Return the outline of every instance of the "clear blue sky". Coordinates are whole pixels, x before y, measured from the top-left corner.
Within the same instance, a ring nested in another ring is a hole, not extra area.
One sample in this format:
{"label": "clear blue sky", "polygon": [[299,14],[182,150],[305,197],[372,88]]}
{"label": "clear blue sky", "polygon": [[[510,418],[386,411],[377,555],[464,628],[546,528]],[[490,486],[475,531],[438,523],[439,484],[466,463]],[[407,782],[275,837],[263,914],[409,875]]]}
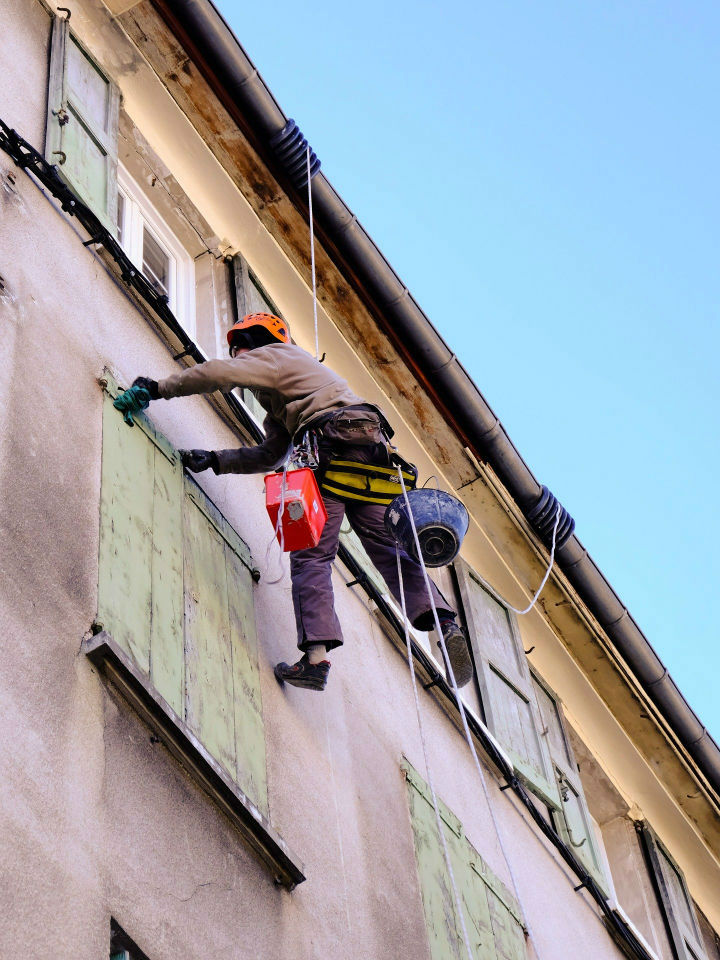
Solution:
{"label": "clear blue sky", "polygon": [[718,502],[719,311],[720,135],[718,124],[720,9],[717,4],[606,0],[493,3],[377,1],[351,5],[319,0],[305,7],[279,0],[270,5],[218,0],[222,11],[287,115],[296,120],[323,162],[323,170],[463,362],[538,479],[549,486],[577,520],[577,534],[645,632],[703,722],[720,739],[718,680]]}

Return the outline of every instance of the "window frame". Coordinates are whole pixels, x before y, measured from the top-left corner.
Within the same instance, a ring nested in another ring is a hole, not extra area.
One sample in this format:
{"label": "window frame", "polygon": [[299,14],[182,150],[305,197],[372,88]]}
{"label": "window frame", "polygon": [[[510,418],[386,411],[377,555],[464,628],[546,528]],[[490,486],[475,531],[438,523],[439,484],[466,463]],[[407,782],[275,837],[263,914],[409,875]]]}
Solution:
{"label": "window frame", "polygon": [[192,339],[196,336],[194,261],[168,225],[153,206],[150,200],[137,182],[122,164],[117,165],[117,194],[124,196],[122,226],[116,218],[116,225],[122,237],[121,246],[130,259],[152,284],[151,279],[143,272],[144,232],[145,227],[169,259],[168,305],[178,321]]}
{"label": "window frame", "polygon": [[[531,679],[529,666],[515,615],[507,606],[495,599],[495,594],[487,582],[461,557],[453,563],[459,588],[465,621],[473,651],[480,694],[486,725],[512,760],[515,771],[536,795],[553,810],[561,809],[561,801],[554,771],[545,739],[542,735],[543,726],[540,721],[539,708]],[[510,687],[515,694],[526,703],[533,723],[533,731],[537,741],[542,770],[536,770],[519,755],[513,744],[508,743],[500,731],[498,703],[491,693],[491,678],[493,674]],[[490,654],[483,643],[482,632],[474,613],[471,592],[476,587],[483,590],[504,610],[507,616],[511,642],[514,648],[518,669],[515,677],[508,676],[509,671]]]}
{"label": "window frame", "polygon": [[[704,939],[694,907],[694,903],[682,871],[658,835],[646,821],[640,821],[640,830],[643,846],[660,909],[664,919],[673,950],[678,960],[708,960]],[[670,889],[663,864],[663,858],[675,873],[680,883],[681,892],[686,902],[691,924],[689,929],[678,914],[673,895]]]}
{"label": "window frame", "polygon": [[[562,702],[552,689],[532,667],[530,673],[543,726],[542,734],[547,744],[562,803],[561,809],[550,813],[557,832],[574,851],[574,855],[584,866],[606,896],[614,896],[611,874],[606,854],[599,835],[599,829],[589,809],[573,748],[568,732]],[[553,703],[565,757],[558,757],[552,746],[548,723],[537,694],[538,686]],[[585,825],[585,834],[582,839],[575,837],[567,818],[565,792],[569,789],[574,793]],[[590,857],[586,857],[586,851],[590,851]]]}
{"label": "window frame", "polygon": [[[97,617],[81,649],[242,834],[252,848],[270,867],[277,882],[291,889],[305,879],[304,866],[269,823],[264,731],[252,588],[259,575],[246,544],[198,484],[182,468],[178,452],[145,414],[138,414],[130,427],[112,404],[120,389],[107,369],[99,382],[103,388],[103,450],[100,482]],[[221,580],[226,592],[214,614],[204,599],[219,592]],[[223,572],[216,578],[202,560],[212,550],[213,568]],[[203,693],[208,688],[219,691],[210,710]]]}

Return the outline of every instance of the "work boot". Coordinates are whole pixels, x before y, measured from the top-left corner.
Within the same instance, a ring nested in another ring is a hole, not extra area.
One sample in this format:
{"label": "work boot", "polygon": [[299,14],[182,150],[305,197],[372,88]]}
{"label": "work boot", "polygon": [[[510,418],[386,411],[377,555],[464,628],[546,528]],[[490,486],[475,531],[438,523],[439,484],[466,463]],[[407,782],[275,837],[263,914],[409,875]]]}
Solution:
{"label": "work boot", "polygon": [[290,665],[284,662],[278,663],[274,669],[275,676],[279,683],[288,683],[295,686],[320,691],[325,689],[331,665],[329,661],[325,660],[317,664],[310,664],[306,653],[296,664]]}
{"label": "work boot", "polygon": [[[444,641],[455,682],[458,688],[465,686],[473,678],[473,666],[467,638],[461,627],[453,620],[442,620],[440,624]],[[446,665],[446,672],[449,683],[450,681],[449,672]],[[438,645],[442,651],[442,646],[438,640]]]}

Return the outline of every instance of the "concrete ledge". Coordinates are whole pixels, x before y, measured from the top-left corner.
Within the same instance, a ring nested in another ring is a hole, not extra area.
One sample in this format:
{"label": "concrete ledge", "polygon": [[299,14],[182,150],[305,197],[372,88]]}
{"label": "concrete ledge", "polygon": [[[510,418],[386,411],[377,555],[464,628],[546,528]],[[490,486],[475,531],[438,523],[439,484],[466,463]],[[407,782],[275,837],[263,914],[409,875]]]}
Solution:
{"label": "concrete ledge", "polygon": [[248,845],[270,869],[276,883],[290,890],[306,879],[303,864],[273,830],[267,820],[199,741],[185,723],[158,693],[128,655],[119,646],[108,633],[104,631],[83,641],[82,651],[123,696],[166,747],[237,828]]}

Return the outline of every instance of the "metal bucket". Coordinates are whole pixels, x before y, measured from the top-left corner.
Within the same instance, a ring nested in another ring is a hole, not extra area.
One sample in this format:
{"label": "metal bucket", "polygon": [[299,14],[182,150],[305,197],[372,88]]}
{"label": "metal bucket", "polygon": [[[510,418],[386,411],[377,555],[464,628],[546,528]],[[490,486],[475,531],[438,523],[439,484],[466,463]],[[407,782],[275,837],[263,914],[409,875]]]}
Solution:
{"label": "metal bucket", "polygon": [[[457,556],[469,525],[469,515],[463,503],[446,492],[435,489],[415,489],[406,493],[417,531],[423,561],[427,567],[438,567],[447,565]],[[385,526],[388,531],[411,557],[418,559],[408,506],[404,495],[400,495],[389,504],[385,513]]]}

